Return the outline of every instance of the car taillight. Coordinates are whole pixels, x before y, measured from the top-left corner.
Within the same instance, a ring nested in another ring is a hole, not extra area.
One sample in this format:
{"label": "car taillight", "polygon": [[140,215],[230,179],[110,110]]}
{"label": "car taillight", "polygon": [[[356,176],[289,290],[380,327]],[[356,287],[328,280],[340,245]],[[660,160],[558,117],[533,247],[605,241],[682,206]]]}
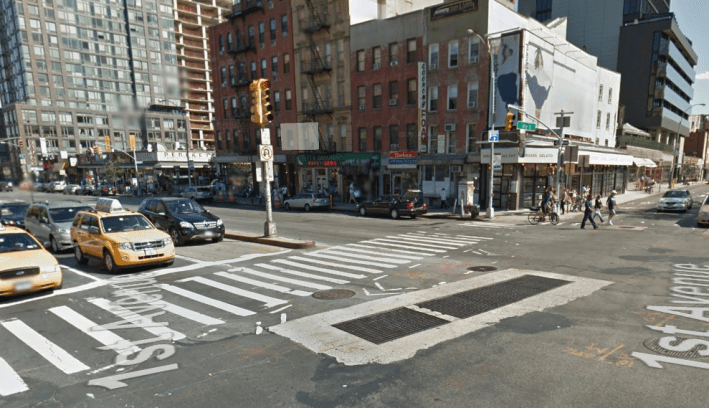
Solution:
{"label": "car taillight", "polygon": [[413,210],[413,203],[408,203],[407,205],[407,209],[411,210],[412,208]]}
{"label": "car taillight", "polygon": [[313,203],[317,203],[318,201],[319,200],[315,199],[314,198]]}
{"label": "car taillight", "polygon": [[423,207],[424,208],[422,209],[427,210],[427,206],[424,202]]}

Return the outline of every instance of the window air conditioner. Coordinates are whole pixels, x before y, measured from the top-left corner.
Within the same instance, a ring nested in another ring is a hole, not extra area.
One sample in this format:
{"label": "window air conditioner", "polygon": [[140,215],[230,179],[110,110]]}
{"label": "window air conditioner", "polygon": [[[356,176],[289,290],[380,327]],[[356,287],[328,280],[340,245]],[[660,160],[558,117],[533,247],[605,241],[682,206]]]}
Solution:
{"label": "window air conditioner", "polygon": [[397,66],[398,65],[398,61],[391,61],[390,64],[391,67]]}
{"label": "window air conditioner", "polygon": [[471,101],[470,103],[469,101],[468,107],[471,108],[476,108],[477,106],[477,102],[475,101]]}
{"label": "window air conditioner", "polygon": [[478,63],[479,61],[479,57],[477,56],[473,56],[471,57],[470,58],[470,63]]}
{"label": "window air conditioner", "polygon": [[435,70],[439,67],[437,67],[437,63],[431,63],[429,66],[430,70]]}
{"label": "window air conditioner", "polygon": [[398,104],[398,100],[396,99],[390,99],[389,102],[389,106],[396,106]]}
{"label": "window air conditioner", "polygon": [[366,110],[366,105],[359,105],[359,110],[362,111]]}
{"label": "window air conditioner", "polygon": [[390,146],[390,150],[395,151],[393,150],[397,150],[399,149],[399,145],[397,144],[391,144]]}
{"label": "window air conditioner", "polygon": [[447,131],[455,131],[456,127],[456,125],[454,124],[446,124],[444,128],[446,132]]}

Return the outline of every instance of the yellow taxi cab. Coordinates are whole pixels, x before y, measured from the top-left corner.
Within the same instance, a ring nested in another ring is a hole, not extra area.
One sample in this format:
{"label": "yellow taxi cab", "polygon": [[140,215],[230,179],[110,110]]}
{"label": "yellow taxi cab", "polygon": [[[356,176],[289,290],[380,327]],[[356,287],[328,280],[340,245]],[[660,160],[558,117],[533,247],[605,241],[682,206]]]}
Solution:
{"label": "yellow taxi cab", "polygon": [[56,258],[43,247],[37,240],[24,230],[16,227],[6,226],[0,226],[0,296],[13,295],[34,292],[51,288],[61,289],[63,280],[63,274]]}
{"label": "yellow taxi cab", "polygon": [[122,268],[152,265],[160,265],[169,266],[174,262],[175,248],[171,237],[166,233],[159,230],[142,214],[123,209],[118,200],[101,198],[97,202],[95,210],[87,210],[78,212],[73,220],[70,233],[76,259],[79,264],[86,264],[90,258],[102,260],[107,270],[112,273],[116,272]]}

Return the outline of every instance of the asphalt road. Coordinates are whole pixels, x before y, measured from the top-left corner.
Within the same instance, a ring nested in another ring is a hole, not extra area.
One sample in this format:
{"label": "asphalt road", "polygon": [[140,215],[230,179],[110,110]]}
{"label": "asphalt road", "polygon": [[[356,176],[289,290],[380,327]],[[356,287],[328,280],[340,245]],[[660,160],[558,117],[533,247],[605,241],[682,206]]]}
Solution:
{"label": "asphalt road", "polygon": [[[113,277],[96,262],[78,266],[70,253],[58,255],[67,283],[61,291],[4,300],[0,306],[0,407],[50,406],[75,407],[468,407],[613,407],[708,406],[703,393],[709,360],[703,288],[709,230],[695,227],[697,204],[687,214],[656,213],[657,195],[622,205],[613,227],[579,230],[580,216],[556,226],[506,222],[502,217],[492,222],[416,219],[363,218],[353,214],[275,212],[280,235],[317,241],[315,250],[289,250],[233,241],[178,247],[178,258],[171,268],[131,270]],[[206,207],[223,219],[228,228],[251,232],[263,230],[264,212],[216,205]],[[341,323],[394,310],[407,312],[376,321],[368,333],[352,334]],[[311,294],[332,289],[352,291],[353,297],[318,299]],[[393,339],[398,331],[421,329],[424,321],[438,326]],[[537,283],[511,287],[509,282],[529,274]],[[487,291],[462,301],[459,293],[485,286]],[[698,203],[709,189],[704,185],[690,188]],[[0,199],[28,199],[25,192],[0,193]],[[139,199],[121,199],[127,208],[137,208]],[[378,345],[361,336],[390,337]],[[35,194],[35,199],[58,199],[57,195]],[[453,301],[428,302],[456,295]],[[547,284],[561,285],[547,290],[538,289]],[[145,292],[131,298],[131,289]],[[469,270],[482,265],[491,271]],[[487,296],[485,306],[475,301]]]}

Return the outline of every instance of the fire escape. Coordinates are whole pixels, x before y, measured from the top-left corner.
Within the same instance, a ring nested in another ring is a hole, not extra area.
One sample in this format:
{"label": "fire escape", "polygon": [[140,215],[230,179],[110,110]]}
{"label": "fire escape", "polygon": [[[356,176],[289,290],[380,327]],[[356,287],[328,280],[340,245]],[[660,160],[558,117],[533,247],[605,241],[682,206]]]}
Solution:
{"label": "fire escape", "polygon": [[[306,75],[313,97],[313,102],[307,104],[303,108],[303,114],[311,121],[315,122],[317,116],[324,115],[330,115],[333,113],[331,96],[326,88],[325,95],[322,94],[316,82],[317,77],[323,74],[330,74],[332,67],[322,59],[314,38],[317,34],[330,29],[330,25],[327,20],[327,14],[321,15],[314,7],[312,0],[305,0],[310,15],[303,21],[301,21],[301,31],[307,35],[309,52],[310,58],[302,61],[302,74]],[[329,140],[325,140],[321,133],[320,138],[320,150],[327,151],[336,151],[335,143]]]}

